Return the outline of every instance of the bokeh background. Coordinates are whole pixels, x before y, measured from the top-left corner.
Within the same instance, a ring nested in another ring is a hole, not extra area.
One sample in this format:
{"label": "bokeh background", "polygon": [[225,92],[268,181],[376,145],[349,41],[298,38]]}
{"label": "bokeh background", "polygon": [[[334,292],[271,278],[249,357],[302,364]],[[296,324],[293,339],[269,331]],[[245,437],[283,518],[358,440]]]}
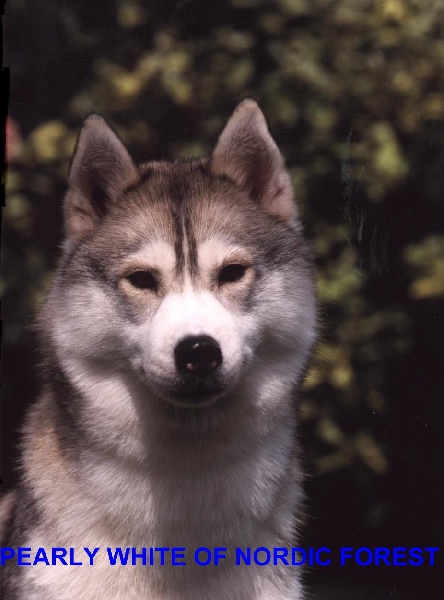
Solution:
{"label": "bokeh background", "polygon": [[1,419],[1,490],[6,490],[16,479],[13,463],[23,410],[36,395],[38,354],[31,325],[50,284],[63,234],[62,204],[70,158],[81,122],[92,110],[107,117],[138,161],[188,157],[210,152],[231,111],[242,98],[252,96],[259,102],[289,166],[307,233],[315,250],[320,308],[321,336],[301,401],[301,435],[307,463],[307,517],[303,535],[303,546],[439,546],[442,550],[437,567],[327,567],[310,569],[306,576],[310,597],[330,600],[398,598],[408,600],[444,598],[444,388],[443,384],[444,356],[444,3],[440,0],[112,0],[93,2],[88,0],[16,0],[5,5],[5,64],[11,67],[11,92],[7,134],[7,198],[2,227],[3,365]]}

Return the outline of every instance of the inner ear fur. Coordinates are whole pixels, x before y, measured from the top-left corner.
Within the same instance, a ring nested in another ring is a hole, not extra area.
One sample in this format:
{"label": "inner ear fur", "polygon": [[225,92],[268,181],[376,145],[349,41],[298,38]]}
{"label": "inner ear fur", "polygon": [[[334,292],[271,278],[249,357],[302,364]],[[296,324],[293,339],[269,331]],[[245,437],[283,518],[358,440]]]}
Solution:
{"label": "inner ear fur", "polygon": [[293,197],[293,191],[290,177],[286,169],[282,155],[270,134],[263,114],[254,100],[248,99],[240,103],[229,120],[218,141],[212,156],[211,166],[214,174],[226,176],[248,192],[251,198],[261,204],[266,211],[289,224],[293,224],[296,218],[296,209]]}
{"label": "inner ear fur", "polygon": [[68,240],[75,241],[90,233],[106,213],[110,204],[121,194],[123,190],[137,178],[137,169],[125,147],[103,118],[97,115],[91,115],[85,121],[79,135],[71,165],[69,177],[69,186],[65,201],[65,223]]}

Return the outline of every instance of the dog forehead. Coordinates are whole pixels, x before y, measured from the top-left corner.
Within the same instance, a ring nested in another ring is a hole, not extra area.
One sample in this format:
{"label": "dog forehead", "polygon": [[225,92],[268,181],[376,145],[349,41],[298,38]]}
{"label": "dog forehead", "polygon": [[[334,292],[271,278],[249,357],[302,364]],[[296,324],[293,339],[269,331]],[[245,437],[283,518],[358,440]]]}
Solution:
{"label": "dog forehead", "polygon": [[161,239],[175,245],[179,237],[186,236],[199,242],[215,236],[231,238],[245,236],[251,226],[251,211],[256,209],[250,198],[231,181],[206,173],[200,168],[191,169],[175,168],[175,164],[168,164],[159,170],[141,175],[141,180],[129,189],[116,207],[117,211],[116,221],[121,221],[137,235],[149,240]]}

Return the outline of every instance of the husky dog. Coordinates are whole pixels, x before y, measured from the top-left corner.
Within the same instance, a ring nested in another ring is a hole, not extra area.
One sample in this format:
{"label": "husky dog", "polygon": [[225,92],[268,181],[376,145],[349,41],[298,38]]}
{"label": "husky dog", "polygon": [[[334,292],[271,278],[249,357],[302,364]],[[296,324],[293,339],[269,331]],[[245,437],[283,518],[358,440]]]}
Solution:
{"label": "husky dog", "polygon": [[[3,548],[27,548],[29,562],[37,549],[68,548],[86,560],[85,548],[99,548],[93,563],[20,566],[17,560],[7,560],[1,571],[1,597],[6,600],[301,600],[302,590],[298,567],[278,563],[235,565],[236,549],[291,549],[298,541],[296,512],[302,501],[302,476],[296,439],[297,414],[295,396],[315,339],[315,303],[311,260],[293,200],[292,186],[281,155],[254,100],[247,99],[239,105],[225,127],[210,158],[179,162],[152,162],[136,167],[126,149],[103,119],[93,114],[83,123],[73,158],[65,204],[66,238],[61,264],[39,322],[44,356],[44,390],[27,417],[22,444],[21,483],[3,502]],[[110,565],[107,549],[130,548],[141,554],[143,548],[185,548],[185,567],[166,560],[164,565]],[[195,552],[204,546],[214,556],[206,567],[196,562]],[[216,548],[225,548],[225,558],[215,562]]]}

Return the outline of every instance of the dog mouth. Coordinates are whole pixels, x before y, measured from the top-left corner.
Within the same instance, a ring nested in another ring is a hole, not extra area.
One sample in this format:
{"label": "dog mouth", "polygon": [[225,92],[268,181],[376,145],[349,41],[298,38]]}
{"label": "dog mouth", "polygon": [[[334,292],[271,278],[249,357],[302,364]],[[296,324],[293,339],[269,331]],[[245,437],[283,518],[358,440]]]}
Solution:
{"label": "dog mouth", "polygon": [[155,396],[162,400],[177,406],[190,407],[202,407],[213,403],[230,390],[234,382],[225,375],[220,372],[207,374],[206,376],[199,376],[189,373],[175,373],[172,377],[166,374],[153,371],[147,373],[145,369],[138,367],[137,373],[142,384]]}
{"label": "dog mouth", "polygon": [[[181,377],[176,376],[173,380],[159,382],[161,381],[154,382],[152,378],[149,380],[149,388],[154,392],[157,397],[175,406],[188,407],[203,407],[212,404],[228,392],[231,387],[228,382],[219,377],[213,376],[202,378],[187,376]],[[147,379],[144,378],[145,384],[148,383]]]}
{"label": "dog mouth", "polygon": [[217,377],[208,377],[202,378],[190,376],[186,376],[178,378],[170,389],[168,395],[169,399],[174,403],[186,406],[204,406],[217,400],[223,393],[227,391],[228,386]]}

